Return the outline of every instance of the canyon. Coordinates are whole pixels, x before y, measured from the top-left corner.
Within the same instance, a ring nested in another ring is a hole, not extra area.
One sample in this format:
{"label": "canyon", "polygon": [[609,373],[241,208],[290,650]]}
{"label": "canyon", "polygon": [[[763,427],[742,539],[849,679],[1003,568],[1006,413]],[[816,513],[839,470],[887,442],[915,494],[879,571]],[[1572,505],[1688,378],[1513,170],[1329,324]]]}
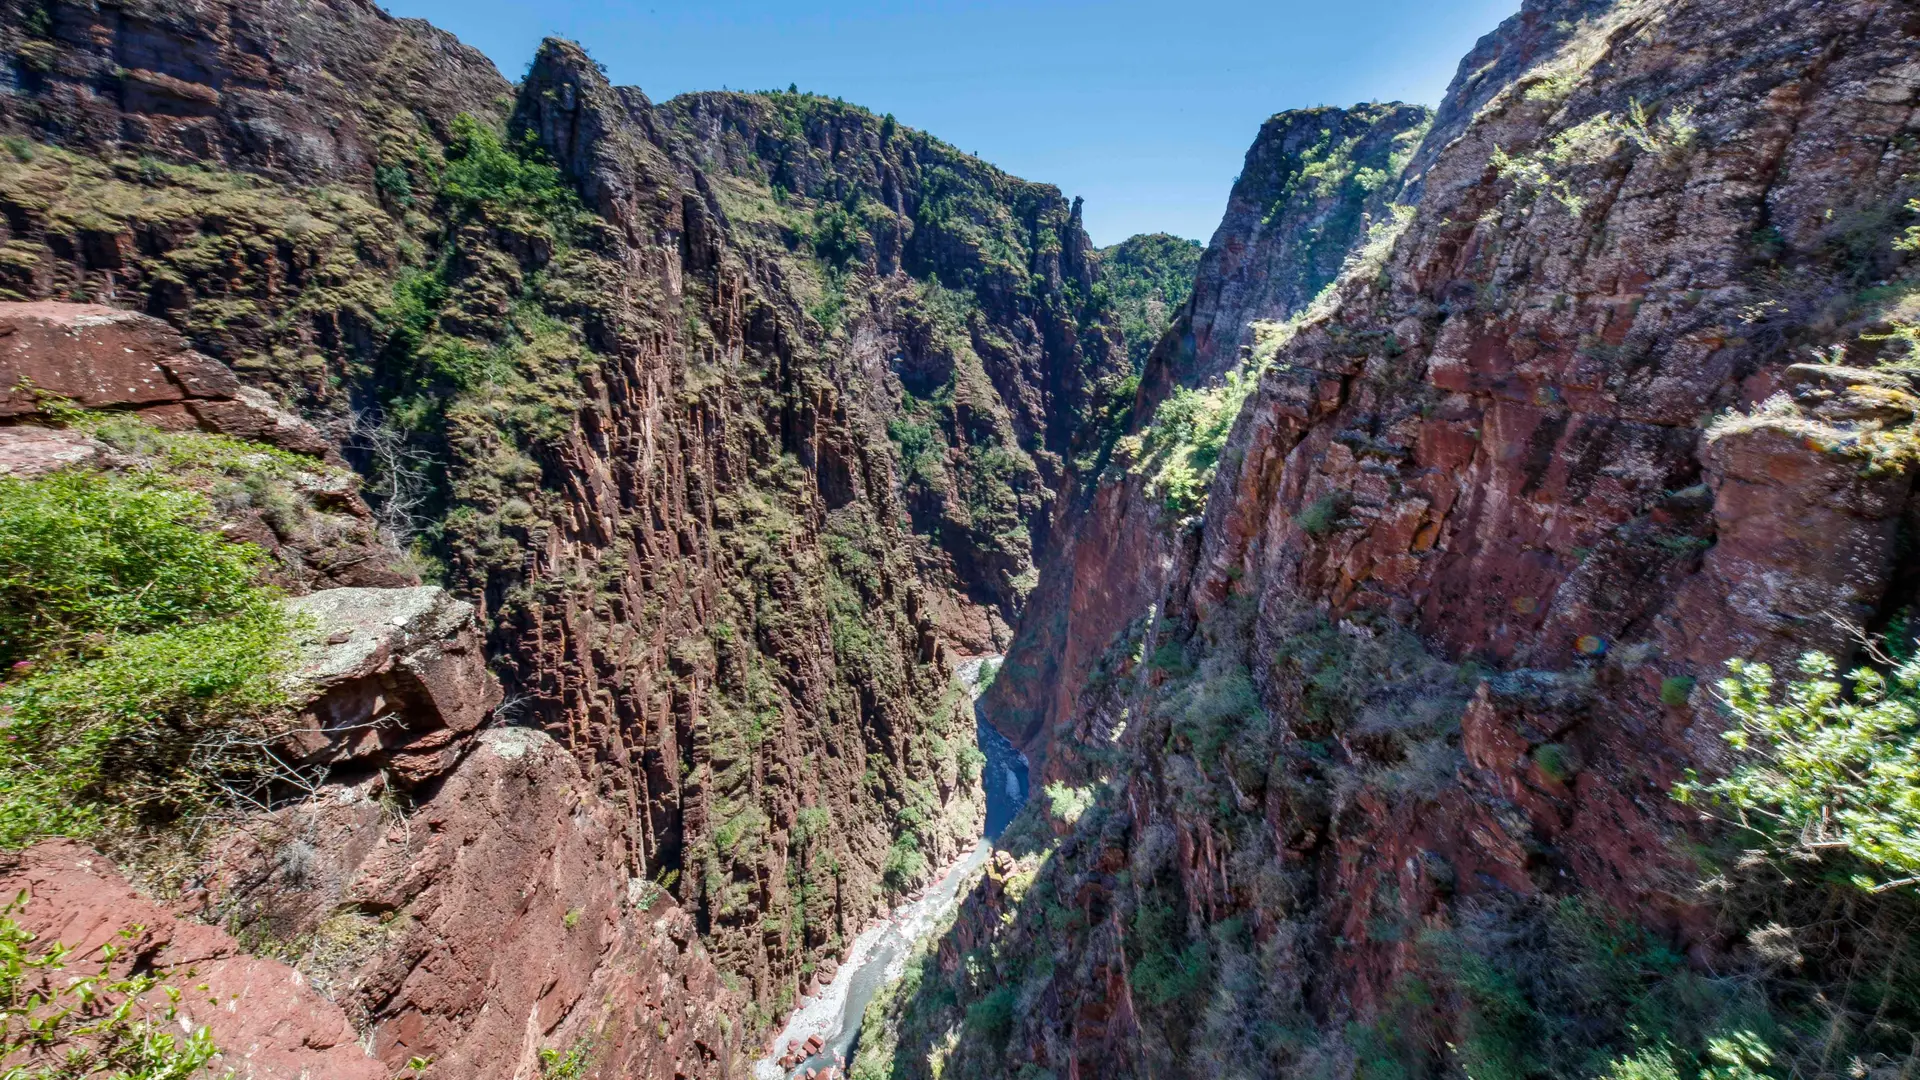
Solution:
{"label": "canyon", "polygon": [[[649,96],[611,82],[581,45],[549,39],[516,83],[447,33],[356,0],[0,4],[0,599],[21,611],[93,612],[48,584],[53,544],[90,560],[108,541],[27,530],[49,498],[80,523],[89,497],[153,500],[241,555],[248,579],[143,615],[185,570],[118,596],[98,627],[0,615],[0,886],[18,897],[0,939],[70,946],[181,1031],[209,1039],[206,1075],[274,1077],[1130,1077],[1903,1077],[1920,1061],[1920,900],[1892,873],[1875,884],[1818,823],[1780,857],[1695,794],[1753,759],[1734,661],[1790,673],[1809,651],[1878,670],[1847,700],[1906,702],[1920,442],[1920,10],[1908,0],[1528,0],[1466,56],[1436,109],[1391,102],[1280,112],[1259,129],[1209,244],[1152,235],[1097,249],[1074,201],[862,107],[797,90]],[[262,619],[256,695],[232,707],[189,656],[130,707],[141,649]],[[1879,742],[1914,745],[1911,710]]]}

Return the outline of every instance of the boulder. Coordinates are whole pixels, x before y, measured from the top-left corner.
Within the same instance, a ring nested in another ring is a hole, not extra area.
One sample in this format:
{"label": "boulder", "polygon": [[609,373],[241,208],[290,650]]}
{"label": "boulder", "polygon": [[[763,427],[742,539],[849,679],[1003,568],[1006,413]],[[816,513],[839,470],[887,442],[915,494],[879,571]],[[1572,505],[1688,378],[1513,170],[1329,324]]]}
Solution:
{"label": "boulder", "polygon": [[99,452],[100,445],[83,432],[22,425],[10,427],[0,427],[0,476],[33,477],[61,468],[91,462]]}
{"label": "boulder", "polygon": [[0,421],[32,414],[40,407],[36,391],[55,394],[85,408],[136,411],[166,429],[198,428],[270,444],[289,451],[318,457],[337,458],[333,445],[310,424],[280,408],[266,393],[242,386],[227,366],[194,350],[171,325],[147,315],[100,305],[42,301],[38,302],[0,302]]}
{"label": "boulder", "polygon": [[300,624],[300,660],[291,678],[304,705],[301,722],[287,743],[297,758],[308,764],[383,766],[398,780],[413,784],[443,773],[456,762],[465,734],[478,729],[502,700],[501,689],[488,670],[472,606],[431,585],[411,588],[345,588],[324,590],[283,602]]}

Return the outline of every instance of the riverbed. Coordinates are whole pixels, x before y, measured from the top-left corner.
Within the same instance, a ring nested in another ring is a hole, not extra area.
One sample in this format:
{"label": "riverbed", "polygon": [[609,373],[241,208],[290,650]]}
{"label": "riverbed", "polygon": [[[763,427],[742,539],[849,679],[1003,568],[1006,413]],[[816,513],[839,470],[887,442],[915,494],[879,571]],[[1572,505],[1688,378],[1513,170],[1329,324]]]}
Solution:
{"label": "riverbed", "polygon": [[822,1051],[785,1073],[773,1057],[755,1063],[755,1080],[780,1080],[831,1066],[844,1070],[857,1049],[860,1022],[874,995],[889,982],[900,977],[915,944],[938,926],[955,901],[959,884],[985,861],[994,840],[1024,804],[1029,792],[1028,762],[1022,754],[986,720],[980,701],[980,677],[987,664],[998,665],[1000,657],[976,657],[960,664],[954,677],[972,694],[979,749],[986,755],[981,777],[987,805],[982,837],[969,852],[942,873],[919,900],[899,906],[890,917],[866,928],[856,939],[830,985],[793,1013],[773,1045],[776,1056],[791,1042],[802,1043],[817,1034],[824,1044]]}

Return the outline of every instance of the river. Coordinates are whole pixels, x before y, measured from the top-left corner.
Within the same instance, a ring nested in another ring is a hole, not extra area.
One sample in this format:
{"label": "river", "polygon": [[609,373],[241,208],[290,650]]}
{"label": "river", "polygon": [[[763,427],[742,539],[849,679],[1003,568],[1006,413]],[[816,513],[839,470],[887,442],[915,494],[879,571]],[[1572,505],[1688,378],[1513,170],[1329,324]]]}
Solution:
{"label": "river", "polygon": [[958,885],[986,860],[994,840],[1025,803],[1029,792],[1028,764],[1024,756],[986,720],[980,701],[980,675],[986,663],[999,663],[1000,657],[979,657],[961,663],[954,676],[972,693],[978,744],[986,759],[981,773],[987,808],[982,839],[927,890],[921,899],[897,907],[890,918],[870,926],[857,937],[833,980],[819,995],[795,1011],[773,1045],[776,1056],[792,1041],[803,1045],[809,1036],[820,1035],[824,1049],[786,1073],[772,1057],[755,1063],[755,1080],[780,1080],[833,1066],[843,1069],[857,1050],[860,1021],[877,990],[901,975],[915,943],[934,930],[955,901]]}

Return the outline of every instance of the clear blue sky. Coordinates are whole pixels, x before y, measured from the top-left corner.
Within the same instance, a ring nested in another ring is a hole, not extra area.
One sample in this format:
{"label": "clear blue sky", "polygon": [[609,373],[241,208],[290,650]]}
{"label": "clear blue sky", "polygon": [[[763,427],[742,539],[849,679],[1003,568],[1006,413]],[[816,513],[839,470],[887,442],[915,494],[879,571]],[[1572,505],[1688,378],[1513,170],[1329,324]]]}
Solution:
{"label": "clear blue sky", "polygon": [[802,6],[771,0],[627,0],[599,3],[510,0],[385,0],[395,15],[426,18],[488,54],[511,80],[520,78],[540,39],[553,34],[581,41],[617,83],[637,85],[658,101],[690,90],[799,88],[849,100],[928,132],[1024,178],[1053,184],[1086,200],[1086,223],[1097,244],[1110,244],[1136,232],[1165,231],[1204,240],[1213,232],[1248,145],[1263,119],[1280,109],[1389,99],[1434,104],[1472,42],[1518,8],[1518,0],[1195,0],[1184,3],[1077,0],[1039,4],[945,0],[828,1]]}

